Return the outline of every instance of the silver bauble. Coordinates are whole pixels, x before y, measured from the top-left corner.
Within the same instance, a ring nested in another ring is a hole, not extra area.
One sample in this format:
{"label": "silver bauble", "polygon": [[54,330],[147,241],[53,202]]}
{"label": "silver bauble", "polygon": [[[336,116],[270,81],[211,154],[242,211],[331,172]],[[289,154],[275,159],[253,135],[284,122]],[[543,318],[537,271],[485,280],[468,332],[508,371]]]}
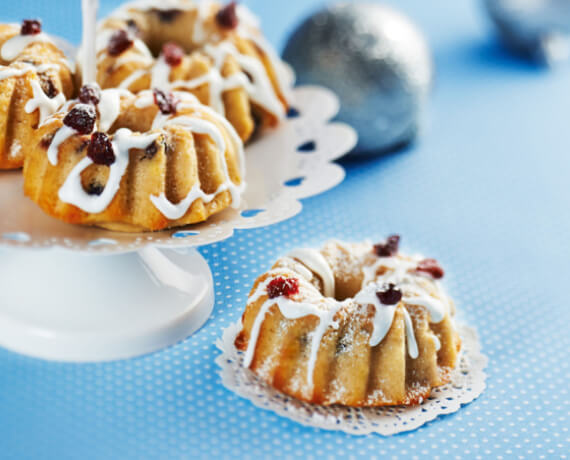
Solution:
{"label": "silver bauble", "polygon": [[422,112],[427,100],[433,77],[433,62],[429,48],[421,32],[406,16],[385,5],[347,3],[334,5],[316,13],[299,26],[289,39],[284,52],[284,58],[295,68],[298,84],[317,84],[330,88],[340,97],[341,107],[338,119],[350,125],[357,130],[360,139],[354,153],[374,153],[393,149],[411,141],[418,131]]}
{"label": "silver bauble", "polygon": [[518,54],[549,64],[568,58],[570,54],[570,0],[484,0],[485,6],[497,28],[500,36],[503,41],[510,49]]}

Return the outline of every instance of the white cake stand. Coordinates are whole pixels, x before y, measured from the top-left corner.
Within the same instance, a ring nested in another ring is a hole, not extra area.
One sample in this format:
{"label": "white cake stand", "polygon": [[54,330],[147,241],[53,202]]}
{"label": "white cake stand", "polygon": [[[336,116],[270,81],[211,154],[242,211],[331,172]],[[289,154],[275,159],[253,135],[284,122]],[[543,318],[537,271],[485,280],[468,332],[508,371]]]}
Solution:
{"label": "white cake stand", "polygon": [[21,172],[0,172],[0,345],[18,352],[46,359],[69,361],[103,361],[132,357],[158,350],[184,339],[201,327],[210,315],[214,304],[213,280],[207,261],[193,248],[229,238],[236,229],[256,228],[285,220],[299,213],[302,207],[300,200],[332,188],[344,179],[344,170],[332,161],[349,151],[356,143],[356,134],[349,126],[328,122],[338,111],[338,100],[330,91],[317,87],[300,87],[292,91],[292,115],[275,130],[266,131],[246,148],[247,187],[241,209],[229,209],[201,224],[178,230],[143,234],[126,234],[65,224],[46,215],[22,193]]}

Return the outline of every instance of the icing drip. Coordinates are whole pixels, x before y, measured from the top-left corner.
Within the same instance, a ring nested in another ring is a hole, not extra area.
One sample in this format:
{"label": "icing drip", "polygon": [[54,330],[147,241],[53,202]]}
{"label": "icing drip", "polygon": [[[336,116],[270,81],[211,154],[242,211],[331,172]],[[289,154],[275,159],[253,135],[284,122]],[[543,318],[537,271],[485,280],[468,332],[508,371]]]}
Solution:
{"label": "icing drip", "polygon": [[415,359],[419,356],[419,352],[417,342],[415,338],[415,335],[413,331],[413,324],[408,311],[404,307],[403,312],[406,332],[406,336],[408,352],[411,358]]}
{"label": "icing drip", "polygon": [[[313,388],[313,377],[319,346],[324,335],[329,327],[337,330],[338,324],[334,321],[334,317],[342,304],[334,301],[328,308],[319,308],[315,302],[299,302],[282,296],[274,299],[269,299],[264,302],[256,318],[251,331],[251,335],[244,358],[244,366],[249,367],[253,359],[256,344],[263,321],[267,312],[276,303],[282,315],[288,319],[297,319],[311,315],[319,317],[319,324],[312,335],[310,353],[307,369],[307,375],[309,386]],[[266,293],[267,286],[274,277],[270,276],[259,285],[255,293],[248,299],[248,303],[253,302],[257,300]],[[273,276],[282,275],[288,276],[290,272],[280,269],[269,272]],[[306,289],[309,296],[316,289],[311,285],[303,282],[302,286]]]}
{"label": "icing drip", "polygon": [[45,122],[47,118],[54,114],[66,101],[65,95],[60,92],[53,98],[49,98],[44,92],[38,80],[35,79],[31,81],[31,85],[33,93],[33,98],[26,103],[25,108],[26,113],[32,113],[36,110],[39,110],[39,125],[41,126]]}
{"label": "icing drip", "polygon": [[94,162],[88,157],[83,158],[72,170],[64,183],[60,189],[58,194],[61,201],[74,205],[83,210],[90,213],[99,213],[105,210],[110,204],[119,189],[121,180],[127,168],[129,161],[129,151],[132,149],[144,149],[158,138],[160,134],[153,134],[143,135],[136,133],[124,128],[117,130],[113,137],[112,145],[116,160],[109,168],[109,178],[101,195],[88,195],[83,188],[81,180],[81,173]]}
{"label": "icing drip", "polygon": [[[311,335],[310,356],[308,363],[308,384],[312,389],[314,368],[320,344],[324,335],[329,328],[338,329],[338,324],[333,320],[338,311],[344,308],[358,308],[368,305],[374,306],[373,328],[369,343],[373,347],[381,343],[391,328],[397,308],[402,308],[408,353],[413,360],[419,356],[419,350],[413,327],[413,322],[405,305],[418,305],[424,307],[429,313],[431,323],[437,323],[443,320],[450,308],[450,301],[438,282],[415,271],[418,261],[423,260],[422,256],[407,257],[397,256],[379,258],[370,265],[363,269],[365,276],[361,290],[353,299],[347,299],[341,302],[329,297],[324,297],[302,275],[299,279],[302,292],[291,299],[283,296],[272,299],[267,298],[261,307],[252,328],[244,359],[244,366],[249,367],[253,359],[260,330],[266,314],[272,305],[277,305],[284,317],[292,319],[313,315],[319,317],[319,325]],[[393,283],[404,293],[401,302],[395,305],[385,305],[381,304],[376,293],[389,283]],[[247,300],[249,305],[267,294],[267,285],[277,276],[292,276],[291,270],[280,268],[269,272],[267,277]],[[300,258],[305,257],[305,261],[315,255],[302,251],[293,252],[288,256],[300,260],[314,272],[318,272]],[[432,334],[436,350],[440,350],[441,344],[436,335]],[[372,246],[357,256],[364,257],[372,251]],[[381,267],[385,271],[380,275],[375,275]]]}
{"label": "icing drip", "polygon": [[[196,199],[202,199],[205,203],[209,203],[219,194],[225,191],[229,191],[232,198],[232,207],[239,207],[245,183],[237,185],[230,178],[225,154],[226,150],[226,143],[221,132],[215,124],[200,118],[187,116],[166,117],[159,113],[153,123],[153,129],[160,129],[170,125],[185,127],[192,132],[208,135],[216,145],[226,181],[219,186],[215,192],[208,194],[201,190],[200,184],[195,184],[185,198],[176,204],[170,202],[164,193],[150,198],[155,207],[166,217],[173,220],[183,217]],[[239,137],[230,123],[211,109],[199,105],[195,96],[188,97],[183,93],[176,93],[177,97],[182,97],[182,102],[178,105],[179,109],[186,107],[199,108],[223,124],[229,134],[238,156],[241,172],[245,174],[244,168],[243,145]],[[149,95],[146,91],[137,102],[138,107],[148,104]]]}
{"label": "icing drip", "polygon": [[[230,80],[229,86],[236,83],[231,82],[233,75],[225,79],[221,75],[221,69],[228,55],[234,57],[237,61],[241,68],[251,76],[251,83],[244,72],[239,73],[244,77],[239,77],[239,81],[252,100],[279,118],[283,118],[285,114],[285,110],[274,90],[270,80],[263,66],[260,61],[252,57],[240,54],[234,45],[229,42],[223,42],[215,46],[211,45],[205,45],[204,52],[213,58],[214,62],[214,68],[220,79],[222,80]],[[216,97],[220,98],[224,90],[216,87]]]}
{"label": "icing drip", "polygon": [[57,70],[60,68],[54,64],[43,64],[39,66],[35,66],[27,63],[22,62],[17,64],[20,66],[16,68],[9,66],[0,66],[0,81],[13,77],[17,77],[22,76],[30,72],[42,73],[48,70]]}
{"label": "icing drip", "polygon": [[146,70],[137,70],[132,73],[119,84],[119,88],[124,89],[128,89],[133,83],[137,81],[148,73]]}
{"label": "icing drip", "polygon": [[[128,151],[133,148],[145,148],[160,136],[159,133],[143,136],[122,128],[115,133],[112,143],[116,161],[110,166],[109,179],[101,195],[89,195],[83,188],[81,181],[81,173],[94,162],[87,156],[75,166],[58,192],[62,201],[74,205],[87,212],[94,213],[102,212],[111,202],[119,188],[121,179],[128,165],[129,158]],[[192,132],[204,134],[210,137],[216,145],[226,180],[214,193],[207,194],[201,190],[199,184],[194,186],[184,200],[177,204],[171,203],[163,193],[159,196],[150,196],[151,200],[157,209],[166,217],[173,220],[180,218],[185,214],[196,199],[200,198],[205,202],[210,202],[220,193],[227,190],[232,195],[232,206],[239,206],[241,193],[245,187],[244,183],[237,185],[231,180],[225,155],[227,146],[224,136],[216,124],[202,118],[189,116],[164,115],[159,112],[153,122],[152,130],[160,130],[168,126],[177,126],[185,128]],[[202,111],[224,126],[228,134],[238,158],[240,170],[244,176],[245,162],[242,142],[230,123],[210,108],[202,106],[194,96],[186,93],[176,93],[175,97],[179,100],[178,109],[191,108]],[[130,96],[130,92],[119,89],[109,89],[101,92],[101,100],[97,107],[99,115],[97,123],[100,131],[107,132],[115,122],[120,112],[121,98]],[[78,132],[64,124],[56,133],[48,149],[48,159],[53,166],[57,164],[59,148],[64,141]],[[144,90],[135,101],[135,107],[140,108],[148,107],[154,104],[153,92]]]}
{"label": "icing drip", "polygon": [[327,297],[334,297],[335,293],[335,278],[329,264],[319,251],[312,249],[298,249],[291,252],[288,256],[299,261],[306,266],[313,272],[319,276],[322,281],[324,294]]}
{"label": "icing drip", "polygon": [[74,135],[78,132],[64,124],[55,134],[47,152],[48,161],[54,166],[56,166],[58,162],[58,158],[59,148],[61,144]]}
{"label": "icing drip", "polygon": [[[215,45],[209,44],[202,45],[207,41],[217,41],[218,38],[207,32],[205,26],[212,13],[213,2],[205,1],[197,3],[178,0],[172,0],[158,4],[154,2],[144,0],[127,4],[111,15],[126,21],[131,19],[131,9],[140,11],[173,9],[182,11],[197,10],[192,39],[195,46],[213,59],[213,66],[205,75],[186,81],[181,80],[170,82],[171,69],[161,55],[153,65],[153,58],[147,46],[139,39],[134,39],[134,47],[137,51],[118,58],[114,64],[115,69],[128,62],[138,62],[145,67],[130,74],[120,84],[120,88],[127,88],[147,73],[151,73],[151,88],[159,88],[165,90],[193,90],[205,84],[209,85],[209,105],[221,114],[225,114],[223,95],[226,91],[242,87],[253,102],[262,107],[279,119],[285,118],[285,110],[262,63],[257,59],[240,53],[234,45],[228,41],[223,41]],[[252,41],[269,60],[274,68],[281,91],[285,93],[290,83],[289,73],[269,43],[257,33],[259,22],[256,17],[240,4],[237,9],[241,24],[235,32],[244,38]],[[101,62],[109,56],[105,51],[113,31],[103,29],[97,40],[98,60]],[[222,76],[222,68],[228,56],[232,56],[243,70],[226,77]]]}
{"label": "icing drip", "polygon": [[17,35],[6,41],[0,50],[0,54],[3,60],[10,62],[17,58],[28,46],[34,43],[44,42],[45,43],[53,43],[50,37],[43,32],[35,35]]}
{"label": "icing drip", "polygon": [[[121,97],[131,95],[128,91],[117,89],[109,89],[101,92],[101,100],[97,107],[99,115],[97,123],[98,129],[101,131],[107,132],[115,122],[120,112],[120,107]],[[55,134],[47,152],[47,156],[50,163],[55,166],[58,162],[58,155],[61,144],[78,132],[64,124]],[[62,108],[61,112],[66,112],[70,105],[68,104]]]}
{"label": "icing drip", "polygon": [[101,92],[101,100],[97,107],[99,114],[99,131],[107,132],[112,126],[120,114],[121,102],[121,97],[123,96],[127,97],[131,94],[129,92],[121,89],[109,89]]}

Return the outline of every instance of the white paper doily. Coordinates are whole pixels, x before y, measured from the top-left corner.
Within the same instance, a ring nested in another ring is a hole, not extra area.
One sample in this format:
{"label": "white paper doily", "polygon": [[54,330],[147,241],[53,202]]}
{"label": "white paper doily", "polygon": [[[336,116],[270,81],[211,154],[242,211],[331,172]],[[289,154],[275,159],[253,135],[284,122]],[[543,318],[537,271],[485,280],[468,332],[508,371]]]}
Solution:
{"label": "white paper doily", "polygon": [[275,129],[265,131],[246,147],[247,174],[246,178],[247,186],[240,209],[228,209],[212,217],[206,222],[181,229],[153,233],[131,234],[112,232],[101,229],[66,224],[46,215],[30,200],[23,195],[21,172],[0,172],[0,246],[35,248],[56,246],[84,252],[117,253],[136,251],[148,245],[166,248],[199,246],[219,241],[231,236],[235,229],[256,228],[276,223],[292,217],[302,210],[301,199],[321,193],[339,184],[344,179],[344,169],[332,162],[352,149],[356,143],[356,132],[345,124],[328,122],[337,114],[339,107],[338,98],[330,91],[319,87],[307,86],[292,89],[292,114]]}
{"label": "white paper doily", "polygon": [[321,406],[308,404],[287,396],[271,388],[255,376],[252,372],[241,365],[243,354],[235,349],[234,340],[241,327],[239,322],[228,327],[216,344],[223,353],[216,358],[216,362],[220,367],[220,376],[225,387],[250,401],[258,407],[269,410],[307,426],[344,432],[356,435],[375,433],[387,436],[415,429],[443,414],[457,412],[461,407],[477,398],[485,388],[487,357],[481,353],[479,341],[475,330],[465,325],[457,326],[463,342],[458,365],[452,374],[452,379],[450,383],[433,390],[429,399],[419,406],[413,407],[351,408],[339,406]]}

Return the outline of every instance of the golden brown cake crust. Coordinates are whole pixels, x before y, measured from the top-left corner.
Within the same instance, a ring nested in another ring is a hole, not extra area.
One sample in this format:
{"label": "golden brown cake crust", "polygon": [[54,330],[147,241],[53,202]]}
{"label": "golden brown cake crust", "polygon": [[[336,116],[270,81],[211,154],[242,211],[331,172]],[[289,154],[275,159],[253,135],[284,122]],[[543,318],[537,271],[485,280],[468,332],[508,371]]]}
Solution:
{"label": "golden brown cake crust", "polygon": [[[33,82],[38,83],[45,96],[54,100],[61,93],[65,97],[62,101],[73,96],[74,90],[73,75],[65,60],[64,54],[52,42],[42,41],[32,41],[19,49],[17,55],[5,60],[0,52],[0,169],[17,169],[23,166],[25,146],[32,135],[40,120],[39,109],[34,110],[30,114],[26,109],[26,104],[34,97]],[[0,24],[0,51],[5,50],[5,45],[9,48],[20,35],[20,28],[14,25],[6,24]]]}
{"label": "golden brown cake crust", "polygon": [[[135,97],[129,93],[111,90],[120,100],[121,110],[105,136],[114,148],[115,158],[111,165],[96,164],[88,154],[95,135],[81,133],[71,130],[67,136],[58,141],[58,136],[70,129],[63,120],[77,108],[83,110],[85,105],[75,101],[52,117],[33,134],[30,152],[26,159],[24,169],[24,192],[48,214],[69,223],[100,226],[111,230],[131,232],[154,231],[201,222],[238,201],[242,185],[243,149],[239,137],[224,119],[186,94],[175,96],[187,98],[178,103],[176,111],[169,115],[161,115],[151,92],[142,93]],[[102,209],[94,211],[90,202],[104,196],[108,187],[118,188]],[[163,210],[178,205],[188,196],[194,196],[176,217]],[[74,177],[81,182],[81,189],[72,188]],[[102,107],[97,107],[97,119],[100,127]],[[128,146],[121,151],[121,142]],[[195,131],[192,126],[198,126],[201,130]],[[120,151],[126,156],[121,160]]]}
{"label": "golden brown cake crust", "polygon": [[[327,277],[313,260],[303,261],[290,257],[280,258],[272,269],[258,278],[252,288],[247,306],[242,318],[242,328],[235,340],[235,347],[244,352],[244,364],[269,385],[288,395],[309,403],[324,405],[337,404],[356,407],[419,404],[429,397],[432,388],[448,383],[460,349],[460,340],[453,323],[451,301],[434,279],[415,270],[421,259],[399,255],[378,258],[370,244],[348,244],[333,242],[326,245],[318,254],[329,266],[336,281],[335,298],[324,297],[320,277]],[[386,280],[393,281],[399,277],[403,297],[391,306],[375,300],[377,290],[382,290]],[[288,280],[296,280],[299,291],[275,296],[275,285],[287,286]],[[386,329],[379,342],[374,343],[378,330]]]}

